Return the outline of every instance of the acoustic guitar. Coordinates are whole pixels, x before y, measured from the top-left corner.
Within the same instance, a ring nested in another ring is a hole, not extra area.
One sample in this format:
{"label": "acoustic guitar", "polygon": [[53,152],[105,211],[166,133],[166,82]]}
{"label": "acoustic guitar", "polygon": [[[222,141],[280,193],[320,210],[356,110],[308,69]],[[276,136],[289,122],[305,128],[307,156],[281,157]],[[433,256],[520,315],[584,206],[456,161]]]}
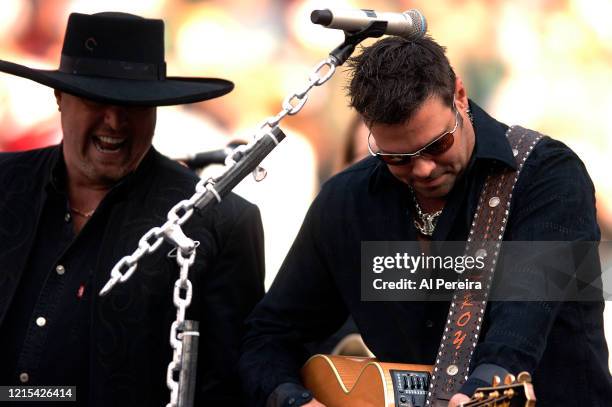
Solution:
{"label": "acoustic guitar", "polygon": [[[425,407],[432,366],[381,362],[373,358],[326,355],[314,355],[306,362],[301,372],[304,385],[311,391],[317,400],[329,407]],[[502,385],[500,377],[493,378],[493,387],[477,389],[470,401],[462,405],[466,407],[534,407],[536,401],[531,383],[531,376],[524,372],[518,375],[518,379],[511,375],[506,376]]]}

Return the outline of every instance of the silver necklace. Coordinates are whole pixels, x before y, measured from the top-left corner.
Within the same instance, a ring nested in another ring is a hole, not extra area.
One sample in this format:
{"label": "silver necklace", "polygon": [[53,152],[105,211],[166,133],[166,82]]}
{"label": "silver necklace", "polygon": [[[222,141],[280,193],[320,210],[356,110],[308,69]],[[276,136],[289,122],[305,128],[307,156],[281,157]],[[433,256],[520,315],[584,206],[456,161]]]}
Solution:
{"label": "silver necklace", "polygon": [[413,190],[411,189],[413,199],[415,206],[418,219],[414,219],[414,224],[420,233],[426,236],[432,236],[436,227],[438,219],[442,212],[442,210],[437,211],[432,213],[424,213],[420,206],[418,202],[415,194]]}

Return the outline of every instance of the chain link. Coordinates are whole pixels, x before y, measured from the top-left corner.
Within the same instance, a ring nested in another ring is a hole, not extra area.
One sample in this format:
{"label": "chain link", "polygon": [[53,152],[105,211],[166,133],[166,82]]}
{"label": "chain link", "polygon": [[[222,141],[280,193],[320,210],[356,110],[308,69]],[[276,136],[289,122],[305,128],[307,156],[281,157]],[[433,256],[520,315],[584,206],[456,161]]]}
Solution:
{"label": "chain link", "polygon": [[139,261],[144,255],[152,253],[158,249],[163,242],[165,233],[175,227],[179,227],[183,224],[193,215],[195,203],[204,193],[199,189],[200,181],[196,187],[196,192],[190,199],[181,201],[170,210],[167,216],[168,220],[160,227],[155,227],[151,229],[142,236],[138,243],[138,247],[132,254],[125,256],[115,265],[111,271],[111,277],[99,294],[106,295],[116,283],[127,281],[136,270]]}
{"label": "chain link", "polygon": [[[178,249],[176,255],[177,262],[180,268],[179,278],[175,281],[173,296],[173,302],[177,309],[176,319],[172,324],[170,330],[170,344],[173,350],[173,357],[167,369],[166,382],[167,386],[170,391],[170,401],[165,407],[176,407],[178,402],[178,397],[179,383],[177,377],[182,367],[181,365],[183,348],[183,344],[181,336],[185,320],[185,316],[186,310],[191,303],[193,293],[192,284],[188,278],[189,268],[194,263],[196,250],[192,250],[188,257],[184,257],[182,250]],[[198,246],[194,244],[194,247]]]}
{"label": "chain link", "polygon": [[[282,103],[282,109],[275,116],[267,117],[260,126],[261,130],[267,127],[271,129],[275,127],[288,115],[295,115],[303,108],[308,99],[308,94],[313,87],[322,85],[330,79],[335,72],[337,65],[334,59],[328,57],[316,65],[308,77],[308,82],[299,90],[287,96]],[[327,68],[326,72],[322,74],[323,68]]]}

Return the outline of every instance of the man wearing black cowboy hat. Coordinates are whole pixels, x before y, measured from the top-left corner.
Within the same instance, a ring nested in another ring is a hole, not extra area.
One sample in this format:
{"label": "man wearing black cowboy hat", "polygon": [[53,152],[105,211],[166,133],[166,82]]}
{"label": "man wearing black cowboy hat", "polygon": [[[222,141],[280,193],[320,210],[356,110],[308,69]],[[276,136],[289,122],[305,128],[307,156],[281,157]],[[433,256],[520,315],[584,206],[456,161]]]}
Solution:
{"label": "man wearing black cowboy hat", "polygon": [[[122,13],[72,14],[69,19],[59,69],[52,71],[37,70],[0,60],[0,71],[24,77],[53,88],[61,116],[63,139],[61,145],[33,151],[0,154],[0,313],[0,385],[75,385],[78,406],[160,406],[169,401],[165,370],[173,355],[169,343],[170,324],[177,317],[172,295],[177,269],[168,244],[139,262],[137,274],[104,297],[97,296],[114,264],[137,247],[140,237],[154,226],[162,225],[171,206],[193,194],[198,177],[156,151],[151,145],[156,121],[156,106],[198,102],[224,95],[233,89],[233,83],[219,79],[165,77],[163,22]],[[194,295],[186,317],[201,322],[196,397],[196,405],[242,405],[235,372],[243,320],[263,294],[263,232],[257,207],[231,194],[211,212],[194,215],[183,227],[188,237],[200,242],[190,276]]]}

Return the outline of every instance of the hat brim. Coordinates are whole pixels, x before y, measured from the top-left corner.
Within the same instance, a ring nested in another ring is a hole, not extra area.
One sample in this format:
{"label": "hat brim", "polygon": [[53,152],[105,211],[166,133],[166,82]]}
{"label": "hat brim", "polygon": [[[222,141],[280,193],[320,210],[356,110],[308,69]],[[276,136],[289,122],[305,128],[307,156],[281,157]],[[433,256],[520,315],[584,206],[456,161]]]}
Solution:
{"label": "hat brim", "polygon": [[36,69],[6,61],[0,60],[0,71],[29,79],[58,90],[81,97],[107,103],[122,105],[155,106],[161,106],[185,104],[198,102],[222,96],[230,92],[235,85],[231,82],[223,79],[211,78],[198,78],[168,77],[163,80],[132,80],[76,75],[54,70],[44,70]]}

